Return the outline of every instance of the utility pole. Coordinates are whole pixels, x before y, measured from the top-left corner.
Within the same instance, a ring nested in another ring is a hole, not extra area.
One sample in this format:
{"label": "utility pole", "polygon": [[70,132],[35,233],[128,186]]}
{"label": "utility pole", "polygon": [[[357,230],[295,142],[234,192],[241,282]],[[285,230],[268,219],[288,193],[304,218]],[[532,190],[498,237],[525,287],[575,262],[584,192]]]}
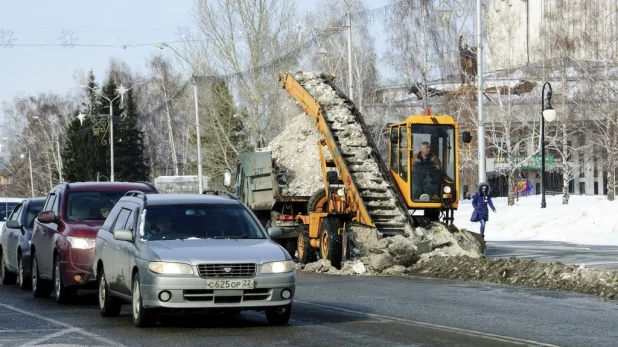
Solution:
{"label": "utility pole", "polygon": [[352,57],[352,42],[351,19],[351,11],[350,7],[349,0],[340,0],[345,3],[347,7],[346,20],[347,33],[348,65],[349,95],[349,99],[353,101],[354,97],[354,93],[353,88],[354,88],[353,75],[353,71],[352,66],[353,68]]}
{"label": "utility pole", "polygon": [[482,19],[481,11],[482,13],[481,0],[476,0],[476,6],[477,54],[477,85],[478,93],[477,98],[478,106],[478,124],[477,128],[478,146],[478,175],[479,183],[486,181],[486,156],[485,151],[486,147],[485,140],[485,132],[483,110],[483,62],[482,29],[481,19]]}

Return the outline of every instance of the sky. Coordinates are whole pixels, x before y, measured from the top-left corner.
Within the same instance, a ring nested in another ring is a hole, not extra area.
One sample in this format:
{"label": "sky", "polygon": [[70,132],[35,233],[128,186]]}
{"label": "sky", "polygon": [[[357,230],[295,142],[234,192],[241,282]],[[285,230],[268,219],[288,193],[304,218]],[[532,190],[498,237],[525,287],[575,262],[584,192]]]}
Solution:
{"label": "sky", "polygon": [[[604,196],[571,195],[568,205],[562,205],[562,195],[546,196],[546,208],[541,209],[541,195],[534,195],[526,197],[520,197],[514,206],[508,206],[506,197],[492,199],[496,208],[497,213],[489,212],[489,220],[486,225],[485,234],[485,241],[556,241],[587,245],[595,245],[618,246],[618,221],[613,216],[618,215],[618,201],[607,201]],[[455,214],[455,225],[479,233],[480,223],[469,222],[473,209],[470,200],[463,200]]]}
{"label": "sky", "polygon": [[[194,1],[188,0],[110,0],[102,1],[66,0],[56,1],[30,0],[6,1],[0,3],[0,102],[11,102],[15,96],[35,95],[40,92],[52,92],[62,95],[77,93],[83,77],[91,68],[99,81],[104,79],[111,57],[123,60],[136,72],[145,70],[146,61],[150,56],[161,52],[152,45],[165,41],[174,47],[174,41],[179,41],[183,34],[197,32],[191,13]],[[301,15],[316,8],[318,0],[297,0],[297,6]],[[362,0],[368,9],[386,6],[388,0]],[[174,55],[168,50],[165,54]]]}

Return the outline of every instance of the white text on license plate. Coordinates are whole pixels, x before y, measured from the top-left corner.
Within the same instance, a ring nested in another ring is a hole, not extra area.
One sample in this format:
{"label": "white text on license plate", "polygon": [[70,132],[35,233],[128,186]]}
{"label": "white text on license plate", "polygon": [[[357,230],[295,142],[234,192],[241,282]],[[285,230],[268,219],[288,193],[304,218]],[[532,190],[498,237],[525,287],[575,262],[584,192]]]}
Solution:
{"label": "white text on license plate", "polygon": [[219,279],[217,280],[206,280],[206,285],[207,289],[254,289],[254,281],[251,279]]}

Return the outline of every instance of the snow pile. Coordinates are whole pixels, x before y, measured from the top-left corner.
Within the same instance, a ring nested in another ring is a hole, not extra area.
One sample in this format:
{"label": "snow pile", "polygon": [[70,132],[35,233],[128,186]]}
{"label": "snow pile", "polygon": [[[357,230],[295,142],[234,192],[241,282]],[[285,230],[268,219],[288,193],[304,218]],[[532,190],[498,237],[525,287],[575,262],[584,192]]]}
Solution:
{"label": "snow pile", "polygon": [[[350,255],[351,259],[343,263],[340,270],[332,266],[328,260],[321,259],[316,262],[308,264],[299,269],[308,272],[316,272],[345,275],[402,275],[410,273],[413,267],[419,260],[426,259],[436,256],[465,256],[473,258],[482,257],[482,245],[472,233],[465,231],[456,231],[452,234],[444,225],[434,222],[429,229],[416,228],[414,234],[380,238],[375,229],[352,223],[347,228],[347,234],[350,241]],[[426,235],[421,238],[417,235]]]}
{"label": "snow pile", "polygon": [[318,152],[318,142],[321,136],[315,125],[313,123],[311,117],[303,113],[292,118],[285,130],[271,141],[269,145],[275,164],[275,168],[278,182],[282,195],[287,196],[311,196],[317,189],[323,189],[323,181],[320,166],[320,160]]}
{"label": "snow pile", "polygon": [[543,263],[530,259],[521,259],[517,258],[501,259],[473,258],[459,256],[457,257],[433,257],[422,259],[410,269],[410,274],[463,280],[470,280],[520,286],[535,287],[556,290],[562,290],[597,295],[611,299],[618,297],[618,272],[587,268],[583,265],[566,265],[559,262]]}

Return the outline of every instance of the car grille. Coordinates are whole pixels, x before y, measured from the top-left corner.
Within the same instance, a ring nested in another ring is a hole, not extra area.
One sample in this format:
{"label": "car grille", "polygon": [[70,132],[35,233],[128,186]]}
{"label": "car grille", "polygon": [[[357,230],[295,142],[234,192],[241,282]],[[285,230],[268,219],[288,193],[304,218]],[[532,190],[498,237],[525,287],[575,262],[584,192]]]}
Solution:
{"label": "car grille", "polygon": [[244,278],[253,277],[256,272],[256,264],[199,264],[198,267],[199,275],[204,278],[214,278],[218,277],[233,278]]}
{"label": "car grille", "polygon": [[235,303],[251,301],[259,301],[268,300],[271,295],[271,289],[263,288],[255,288],[257,289],[243,290],[242,292],[242,296],[230,296],[216,297],[214,290],[203,289],[201,290],[187,290],[183,291],[183,296],[185,301],[206,301],[218,303]]}

